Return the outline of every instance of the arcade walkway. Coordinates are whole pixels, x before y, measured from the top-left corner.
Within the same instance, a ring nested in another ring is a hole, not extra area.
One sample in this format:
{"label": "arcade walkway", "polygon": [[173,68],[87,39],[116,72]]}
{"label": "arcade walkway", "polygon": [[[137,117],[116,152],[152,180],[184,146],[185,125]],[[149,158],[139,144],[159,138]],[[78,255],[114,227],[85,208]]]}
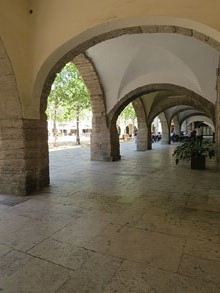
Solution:
{"label": "arcade walkway", "polygon": [[191,171],[188,164],[176,166],[172,154],[174,147],[155,144],[156,149],[148,152],[138,152],[134,150],[134,142],[122,143],[122,161],[110,163],[89,161],[89,148],[78,148],[55,151],[51,151],[51,187],[37,194],[26,197],[0,196],[0,292],[48,292],[69,293],[134,292],[179,292],[219,292],[220,284],[220,174],[215,171],[211,162],[209,171]]}

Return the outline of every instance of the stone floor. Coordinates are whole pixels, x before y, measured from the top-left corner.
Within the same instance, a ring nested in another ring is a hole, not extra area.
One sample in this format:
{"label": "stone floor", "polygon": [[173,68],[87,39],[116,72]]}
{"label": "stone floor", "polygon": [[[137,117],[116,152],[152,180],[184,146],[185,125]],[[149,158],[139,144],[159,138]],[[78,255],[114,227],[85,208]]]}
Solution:
{"label": "stone floor", "polygon": [[17,293],[22,292],[68,292],[72,293],[91,292],[139,292],[191,292],[220,292],[220,173],[215,172],[212,161],[209,165],[209,170],[203,171],[190,170],[189,162],[176,166],[172,154],[174,146],[153,145],[154,150],[147,152],[138,152],[134,150],[134,142],[122,143],[122,161],[111,163],[89,161],[89,147],[54,151],[50,153],[51,187],[26,198],[0,195],[0,291]]}

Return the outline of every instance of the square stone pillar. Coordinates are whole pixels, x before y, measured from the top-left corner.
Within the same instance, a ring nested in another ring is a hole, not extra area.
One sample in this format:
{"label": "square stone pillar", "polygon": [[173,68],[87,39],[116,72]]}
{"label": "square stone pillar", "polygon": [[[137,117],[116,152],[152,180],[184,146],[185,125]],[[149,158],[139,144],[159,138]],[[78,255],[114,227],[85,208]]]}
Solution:
{"label": "square stone pillar", "polygon": [[181,135],[181,128],[179,123],[176,123],[174,120],[174,131],[175,135],[181,136],[179,135]]}
{"label": "square stone pillar", "polygon": [[[146,125],[147,124],[143,122],[138,124],[138,128],[137,143],[137,151],[147,151],[145,150],[151,149],[151,147],[149,148],[148,139],[149,141],[148,128]],[[151,144],[149,145],[151,146]]]}
{"label": "square stone pillar", "polygon": [[25,195],[49,185],[49,170],[48,147],[47,121],[42,120],[22,119],[9,119],[5,120],[0,120],[0,193],[3,194]]}
{"label": "square stone pillar", "polygon": [[113,161],[120,160],[121,157],[120,154],[119,137],[118,132],[116,127],[116,123],[112,123],[110,129],[107,126],[107,119],[106,115],[98,114],[94,115],[93,113],[91,143],[91,160],[98,161]]}
{"label": "square stone pillar", "polygon": [[162,131],[162,135],[161,144],[170,144],[170,132],[166,121],[162,121],[164,122],[161,122]]}
{"label": "square stone pillar", "polygon": [[111,154],[110,133],[108,127],[107,129],[106,120],[106,116],[100,116],[97,115],[93,116],[92,125],[91,145],[90,150],[90,154],[91,160],[98,161],[112,161]]}

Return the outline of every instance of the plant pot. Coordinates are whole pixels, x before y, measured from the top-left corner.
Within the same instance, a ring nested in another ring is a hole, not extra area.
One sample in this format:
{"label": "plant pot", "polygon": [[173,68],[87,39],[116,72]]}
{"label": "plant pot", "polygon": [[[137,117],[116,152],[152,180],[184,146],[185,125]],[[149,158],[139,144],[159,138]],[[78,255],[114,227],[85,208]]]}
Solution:
{"label": "plant pot", "polygon": [[204,170],[206,169],[206,165],[205,162],[206,164],[205,156],[200,156],[202,157],[191,157],[191,169],[198,170]]}

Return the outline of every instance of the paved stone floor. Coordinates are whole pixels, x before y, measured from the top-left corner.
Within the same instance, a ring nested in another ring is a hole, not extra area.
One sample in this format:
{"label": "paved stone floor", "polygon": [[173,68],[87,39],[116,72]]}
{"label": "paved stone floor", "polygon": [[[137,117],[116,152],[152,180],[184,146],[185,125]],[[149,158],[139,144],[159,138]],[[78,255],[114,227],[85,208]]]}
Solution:
{"label": "paved stone floor", "polygon": [[51,186],[43,191],[27,197],[0,196],[0,292],[69,292],[73,293],[90,292],[139,292],[209,292],[220,292],[220,174],[215,171],[211,162],[208,170],[202,171],[190,170],[188,163],[176,166],[172,154],[174,147],[154,144],[154,150],[147,152],[138,152],[134,150],[134,142],[122,144],[122,161],[111,163],[89,161],[89,147],[54,151],[50,153],[51,177]]}

